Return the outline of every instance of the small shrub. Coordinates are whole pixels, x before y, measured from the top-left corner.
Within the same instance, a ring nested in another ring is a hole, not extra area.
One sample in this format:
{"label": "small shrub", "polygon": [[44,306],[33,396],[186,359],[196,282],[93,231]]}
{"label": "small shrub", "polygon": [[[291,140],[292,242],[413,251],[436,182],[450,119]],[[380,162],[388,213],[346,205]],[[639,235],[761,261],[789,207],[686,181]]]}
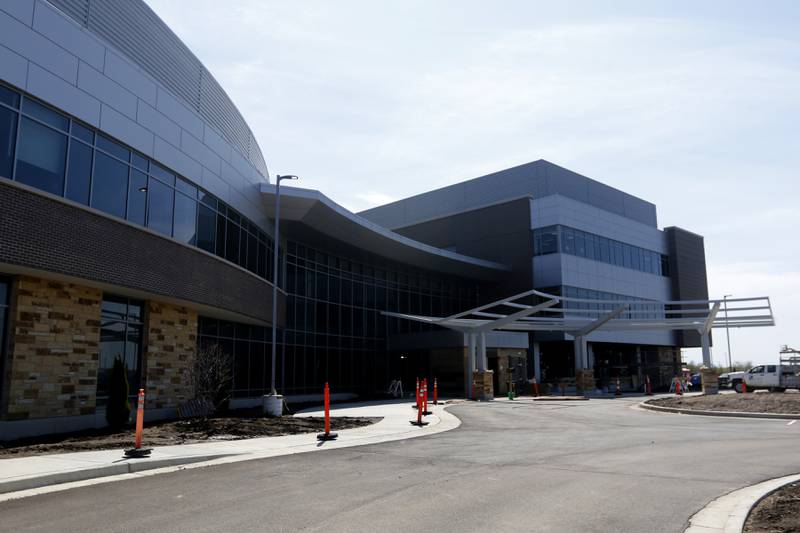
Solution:
{"label": "small shrub", "polygon": [[112,368],[109,383],[109,395],[106,410],[106,419],[110,427],[117,430],[121,429],[127,425],[129,421],[131,411],[131,407],[129,399],[129,385],[127,377],[127,369],[122,359],[117,357]]}
{"label": "small shrub", "polygon": [[205,405],[212,406],[215,411],[224,408],[229,399],[232,381],[232,357],[223,351],[219,345],[214,344],[200,346],[190,372],[190,380],[195,398]]}

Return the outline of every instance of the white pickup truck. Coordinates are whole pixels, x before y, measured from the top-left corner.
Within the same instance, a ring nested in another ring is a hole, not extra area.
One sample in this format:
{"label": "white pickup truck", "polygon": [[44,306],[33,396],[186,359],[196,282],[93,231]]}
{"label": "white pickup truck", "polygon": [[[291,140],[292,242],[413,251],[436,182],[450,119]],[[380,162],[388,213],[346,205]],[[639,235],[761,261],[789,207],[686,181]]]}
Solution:
{"label": "white pickup truck", "polygon": [[766,365],[758,365],[744,372],[732,372],[728,374],[728,382],[736,392],[741,393],[743,389],[742,382],[746,383],[747,391],[750,392],[757,389],[767,389],[774,392],[781,392],[787,389],[796,389],[800,388],[800,367],[796,364],[771,364]]}

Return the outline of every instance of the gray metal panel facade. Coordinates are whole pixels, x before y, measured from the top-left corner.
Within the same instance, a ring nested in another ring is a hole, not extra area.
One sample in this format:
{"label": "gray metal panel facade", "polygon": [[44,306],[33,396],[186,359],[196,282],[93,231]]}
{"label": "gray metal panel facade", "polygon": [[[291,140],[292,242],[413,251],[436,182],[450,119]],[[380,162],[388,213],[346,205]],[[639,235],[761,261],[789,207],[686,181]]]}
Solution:
{"label": "gray metal panel facade", "polygon": [[267,181],[267,170],[250,130],[224,92],[185,46],[141,0],[55,0],[51,3],[40,0],[16,0],[0,3],[0,81],[26,92],[103,131],[177,172],[187,179],[211,192],[269,232],[272,228],[262,207],[258,185]]}
{"label": "gray metal panel facade", "polygon": [[130,58],[147,73],[177,96],[207,122],[211,124],[254,165],[261,174],[268,176],[266,163],[248,125],[220,85],[188,48],[146,4],[139,0],[48,0],[55,6],[78,23],[105,40]]}
{"label": "gray metal panel facade", "polygon": [[359,213],[366,218],[387,228],[395,229],[524,195],[529,195],[538,198],[558,194],[652,227],[657,227],[656,209],[655,205],[544,160],[533,162],[418,195]]}

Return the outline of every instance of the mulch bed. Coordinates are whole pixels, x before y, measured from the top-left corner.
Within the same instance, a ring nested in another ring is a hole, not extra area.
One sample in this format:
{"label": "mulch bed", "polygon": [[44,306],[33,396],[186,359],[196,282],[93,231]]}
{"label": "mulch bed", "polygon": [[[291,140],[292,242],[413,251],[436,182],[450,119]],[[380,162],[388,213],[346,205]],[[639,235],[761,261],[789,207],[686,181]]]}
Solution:
{"label": "mulch bed", "polygon": [[[251,412],[237,412],[206,419],[185,419],[153,423],[145,426],[143,433],[143,446],[150,447],[198,443],[209,441],[220,441],[319,432],[324,430],[324,419],[320,417],[293,417],[267,418]],[[132,448],[134,443],[134,432],[132,428],[122,432],[113,432],[109,430],[97,429],[68,434],[38,437],[0,443],[0,459],[5,458],[96,450]],[[331,417],[331,430],[336,431],[365,426],[380,421],[381,417]]]}
{"label": "mulch bed", "polygon": [[690,396],[662,398],[648,402],[656,406],[688,409],[739,412],[766,413],[800,414],[800,394],[788,392],[784,393],[758,393],[744,394],[722,394],[703,396]]}
{"label": "mulch bed", "polygon": [[747,533],[800,533],[800,482],[794,482],[776,491],[765,498],[752,510],[745,524],[743,531]]}

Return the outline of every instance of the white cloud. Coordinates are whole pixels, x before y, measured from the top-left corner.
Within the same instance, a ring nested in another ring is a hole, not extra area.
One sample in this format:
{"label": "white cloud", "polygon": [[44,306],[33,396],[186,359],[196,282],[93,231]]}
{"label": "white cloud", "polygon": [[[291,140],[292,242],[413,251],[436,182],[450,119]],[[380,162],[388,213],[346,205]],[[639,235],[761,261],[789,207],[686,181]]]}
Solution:
{"label": "white cloud", "polygon": [[756,293],[772,295],[778,321],[777,328],[735,332],[735,349],[754,358],[774,358],[777,344],[800,344],[796,331],[797,267],[800,263],[797,180],[800,168],[800,141],[796,124],[800,111],[800,40],[792,22],[792,3],[775,2],[770,10],[746,3],[706,9],[692,3],[670,5],[631,3],[602,8],[592,2],[573,1],[551,5],[511,2],[503,9],[479,1],[382,3],[352,1],[275,4],[252,0],[231,4],[203,0],[188,13],[182,0],[152,0],[155,9],[214,73],[252,126],[271,170],[302,175],[303,186],[320,190],[345,206],[359,210],[542,157],[658,204],[661,225],[678,225],[705,236],[711,295]]}

